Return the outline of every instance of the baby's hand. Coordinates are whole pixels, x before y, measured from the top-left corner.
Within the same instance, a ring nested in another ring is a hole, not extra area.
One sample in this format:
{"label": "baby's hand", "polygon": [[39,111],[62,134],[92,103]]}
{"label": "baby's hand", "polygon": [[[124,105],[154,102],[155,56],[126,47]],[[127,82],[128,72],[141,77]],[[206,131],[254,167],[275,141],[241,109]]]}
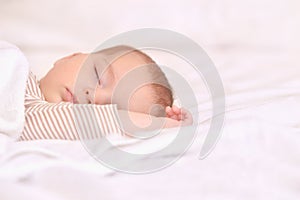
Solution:
{"label": "baby's hand", "polygon": [[166,113],[166,117],[167,117],[180,122],[180,125],[186,126],[187,125],[191,125],[193,123],[193,119],[191,113],[187,111],[188,110],[182,108],[178,108],[178,107],[174,105],[171,107],[169,106],[165,108]]}

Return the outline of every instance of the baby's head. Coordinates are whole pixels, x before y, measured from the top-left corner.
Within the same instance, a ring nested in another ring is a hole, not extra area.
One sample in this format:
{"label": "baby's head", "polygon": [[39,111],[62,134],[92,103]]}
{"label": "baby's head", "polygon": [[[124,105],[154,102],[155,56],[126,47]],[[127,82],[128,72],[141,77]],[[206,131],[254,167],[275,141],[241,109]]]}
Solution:
{"label": "baby's head", "polygon": [[164,74],[155,62],[146,54],[136,49],[126,46],[117,46],[89,54],[77,53],[61,59],[56,62],[53,67],[40,82],[40,87],[45,97],[48,102],[59,102],[64,101],[78,103],[90,103],[103,105],[106,104],[117,104],[119,109],[124,109],[136,112],[147,113],[157,116],[165,116],[164,110],[166,106],[172,106],[173,102],[173,96],[171,88]]}

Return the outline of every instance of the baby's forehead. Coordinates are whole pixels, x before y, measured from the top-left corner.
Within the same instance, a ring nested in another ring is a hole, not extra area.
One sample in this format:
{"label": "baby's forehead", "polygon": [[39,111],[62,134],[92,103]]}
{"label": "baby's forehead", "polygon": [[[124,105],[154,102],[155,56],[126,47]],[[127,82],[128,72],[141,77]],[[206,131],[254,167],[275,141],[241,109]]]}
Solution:
{"label": "baby's forehead", "polygon": [[[101,61],[105,60],[105,62],[110,63],[112,63],[123,58],[129,58],[134,60],[138,60],[142,62],[151,62],[151,59],[148,59],[148,56],[147,56],[143,53],[135,49],[131,48],[128,49],[128,48],[121,49],[117,48],[113,48],[108,50],[106,49],[91,53],[90,55],[92,59],[96,61]],[[112,50],[115,49],[115,51]]]}
{"label": "baby's forehead", "polygon": [[101,52],[96,52],[91,54],[88,59],[89,59],[89,66],[96,67],[99,72],[103,74],[106,70],[110,70],[115,73],[125,73],[134,69],[135,68],[143,66],[149,64],[153,64],[151,63],[147,63],[145,59],[143,57],[139,52],[131,52],[110,54],[106,54],[100,51]]}

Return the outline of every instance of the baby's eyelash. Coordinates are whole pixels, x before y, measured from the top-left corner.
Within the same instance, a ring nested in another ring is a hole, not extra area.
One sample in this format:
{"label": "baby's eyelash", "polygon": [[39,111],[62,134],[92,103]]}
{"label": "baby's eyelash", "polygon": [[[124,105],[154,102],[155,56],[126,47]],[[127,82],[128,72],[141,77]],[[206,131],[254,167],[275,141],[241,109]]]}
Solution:
{"label": "baby's eyelash", "polygon": [[95,66],[94,68],[95,72],[98,82],[99,85],[102,86],[102,82],[100,78],[97,70]]}
{"label": "baby's eyelash", "polygon": [[100,80],[96,67],[94,66],[95,73],[98,80]]}

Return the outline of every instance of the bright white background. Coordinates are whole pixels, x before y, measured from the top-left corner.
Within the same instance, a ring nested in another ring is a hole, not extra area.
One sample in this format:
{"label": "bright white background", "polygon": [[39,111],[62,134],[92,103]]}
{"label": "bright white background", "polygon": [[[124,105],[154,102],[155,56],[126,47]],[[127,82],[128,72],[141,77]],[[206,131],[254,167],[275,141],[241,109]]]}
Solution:
{"label": "bright white background", "polygon": [[[26,0],[20,1],[13,0],[9,1],[2,1],[0,9],[0,38],[15,44],[20,47],[29,60],[31,69],[40,79],[51,68],[53,63],[61,57],[79,51],[88,52],[92,51],[105,40],[113,36],[129,30],[148,27],[163,28],[179,32],[189,37],[203,47],[217,67],[224,84],[226,94],[238,94],[242,92],[261,92],[255,96],[261,99],[269,99],[270,95],[265,95],[264,90],[274,90],[280,89],[284,90],[288,87],[294,90],[300,87],[300,84],[296,77],[300,77],[300,62],[298,58],[300,50],[300,16],[299,12],[300,2],[296,0],[190,0],[183,1],[179,0],[158,1],[122,0],[103,1],[95,0],[90,1],[76,0],[56,0],[50,1]],[[246,99],[235,98],[233,103],[229,98],[228,105],[251,103],[254,97],[251,93]],[[272,91],[277,95],[280,91]],[[165,64],[175,62],[171,60]]]}
{"label": "bright white background", "polygon": [[[24,51],[30,62],[34,72],[39,76],[43,75],[56,59],[70,53],[80,51],[91,51],[99,44],[112,36],[129,30],[147,27],[166,28],[186,35],[201,45],[215,61],[217,65],[222,65],[221,57],[214,54],[216,48],[224,53],[238,49],[238,52],[254,51],[261,55],[268,52],[278,55],[288,55],[284,61],[288,62],[292,59],[296,60],[296,55],[300,50],[300,16],[299,12],[300,2],[296,0],[188,0],[167,0],[163,1],[157,0],[148,1],[132,0],[118,0],[104,1],[94,0],[90,1],[74,0],[54,0],[50,1],[28,0],[2,0],[0,8],[0,38],[16,44]],[[262,64],[267,59],[261,59]]]}

